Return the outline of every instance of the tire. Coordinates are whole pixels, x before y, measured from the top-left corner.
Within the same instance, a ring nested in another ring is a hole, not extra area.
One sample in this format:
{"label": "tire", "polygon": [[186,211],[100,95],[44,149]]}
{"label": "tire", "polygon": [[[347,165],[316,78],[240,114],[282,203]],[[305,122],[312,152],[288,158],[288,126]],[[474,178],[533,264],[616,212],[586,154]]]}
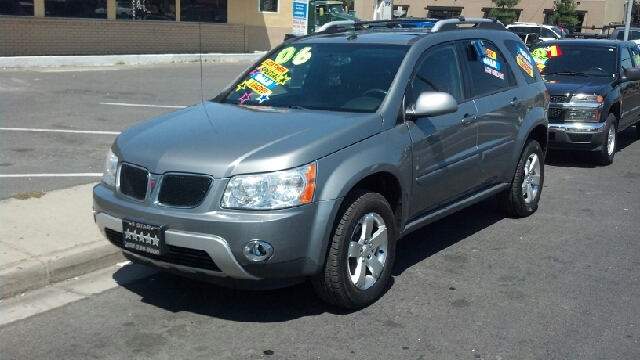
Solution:
{"label": "tire", "polygon": [[640,122],[639,122],[638,123],[637,122],[635,126],[636,134],[637,138],[640,139]]}
{"label": "tire", "polygon": [[605,128],[605,137],[604,141],[602,145],[602,149],[593,153],[593,157],[594,161],[597,165],[605,166],[611,164],[613,161],[616,150],[617,144],[617,132],[616,119],[615,115],[611,114],[608,118]]}
{"label": "tire", "polygon": [[525,144],[518,163],[510,188],[498,194],[497,198],[499,206],[507,215],[514,217],[525,217],[531,215],[537,210],[544,182],[544,154],[540,145],[536,140],[529,139]]}
{"label": "tire", "polygon": [[321,299],[331,304],[345,308],[356,309],[364,308],[377,300],[382,293],[389,278],[394,263],[396,242],[396,233],[395,218],[390,206],[384,197],[376,193],[364,191],[359,191],[346,198],[332,234],[332,238],[325,263],[321,272],[310,278],[315,290]]}

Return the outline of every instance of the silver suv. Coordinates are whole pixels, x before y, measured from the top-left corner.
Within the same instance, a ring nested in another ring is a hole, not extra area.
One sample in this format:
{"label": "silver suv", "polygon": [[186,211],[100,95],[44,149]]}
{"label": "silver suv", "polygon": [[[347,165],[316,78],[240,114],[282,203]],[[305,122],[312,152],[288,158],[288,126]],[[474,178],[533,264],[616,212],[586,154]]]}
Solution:
{"label": "silver suv", "polygon": [[273,49],[210,101],[152,119],[122,132],[109,151],[103,181],[94,188],[94,217],[102,233],[132,261],[230,286],[275,286],[310,279],[320,297],[330,303],[347,308],[361,308],[377,300],[386,285],[394,263],[396,241],[420,227],[495,194],[508,215],[522,218],[536,212],[543,185],[548,126],[547,119],[548,102],[545,86],[524,43],[500,24],[488,19],[455,19],[436,22],[432,28],[400,28],[397,21],[375,22],[343,22],[327,26],[321,33],[295,38]]}

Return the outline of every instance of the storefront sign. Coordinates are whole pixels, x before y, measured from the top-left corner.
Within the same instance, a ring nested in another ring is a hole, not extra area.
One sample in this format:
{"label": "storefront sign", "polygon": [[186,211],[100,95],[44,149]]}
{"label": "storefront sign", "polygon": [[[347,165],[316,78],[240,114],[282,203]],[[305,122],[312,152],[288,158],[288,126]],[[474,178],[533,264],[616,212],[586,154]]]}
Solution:
{"label": "storefront sign", "polygon": [[308,0],[293,0],[293,34],[298,36],[307,34],[308,12]]}

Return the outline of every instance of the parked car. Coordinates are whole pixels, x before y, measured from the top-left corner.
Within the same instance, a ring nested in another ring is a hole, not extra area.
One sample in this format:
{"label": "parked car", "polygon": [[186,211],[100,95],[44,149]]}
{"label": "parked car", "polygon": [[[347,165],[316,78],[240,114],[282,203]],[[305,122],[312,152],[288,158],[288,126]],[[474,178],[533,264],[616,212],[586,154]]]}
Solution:
{"label": "parked car", "polygon": [[[290,40],[271,50],[212,100],[135,125],[119,135],[109,151],[103,179],[93,190],[94,219],[102,233],[132,261],[230,286],[273,286],[310,279],[318,295],[329,303],[348,308],[362,308],[374,302],[383,292],[394,264],[396,241],[414,230],[483,199],[496,195],[501,209],[514,218],[528,216],[537,210],[543,186],[548,127],[546,115],[548,107],[546,87],[524,43],[501,24],[489,19],[452,19],[439,21],[431,28],[368,27],[367,21],[326,27],[326,31]],[[457,31],[459,25],[474,26]]]}
{"label": "parked car", "polygon": [[542,24],[522,22],[515,22],[517,23],[510,24],[506,26],[508,30],[518,33],[530,33],[537,34],[540,41],[544,41],[555,40],[565,37],[565,32],[556,26]]}
{"label": "parked car", "polygon": [[635,124],[637,133],[640,138],[640,68],[640,58],[637,44],[629,41],[585,39],[566,39],[559,41],[541,43],[533,47],[531,52],[545,80],[550,93],[551,101],[549,112],[550,129],[549,134],[549,148],[583,150],[592,152],[595,162],[602,165],[612,164],[616,150],[617,133]]}
{"label": "parked car", "polygon": [[[625,28],[624,26],[615,26],[607,38],[611,39],[624,40],[624,36]],[[627,40],[635,42],[636,44],[640,44],[640,28],[634,27],[629,28],[628,36]]]}

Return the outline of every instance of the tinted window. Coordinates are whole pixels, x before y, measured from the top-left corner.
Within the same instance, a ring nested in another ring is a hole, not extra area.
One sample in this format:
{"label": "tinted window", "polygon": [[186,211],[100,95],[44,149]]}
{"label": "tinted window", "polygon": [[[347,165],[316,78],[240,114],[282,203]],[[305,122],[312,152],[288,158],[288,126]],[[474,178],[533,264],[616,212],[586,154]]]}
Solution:
{"label": "tinted window", "polygon": [[547,74],[560,74],[571,75],[571,73],[577,73],[577,75],[604,76],[612,76],[616,71],[616,48],[609,46],[601,46],[578,43],[566,44],[568,43],[561,43],[545,46],[544,42],[531,48],[531,53],[538,68],[543,75]]}
{"label": "tinted window", "polygon": [[511,56],[515,59],[518,66],[519,70],[523,75],[527,82],[527,83],[532,84],[538,81],[542,81],[538,71],[533,60],[533,58],[526,47],[521,43],[516,41],[510,40],[506,40],[505,44]]}
{"label": "tinted window", "polygon": [[621,52],[621,64],[624,69],[634,68],[632,58],[628,48],[624,48]]}
{"label": "tinted window", "polygon": [[221,101],[227,103],[276,107],[345,111],[372,112],[377,109],[386,95],[402,61],[408,49],[408,46],[352,43],[332,43],[310,44],[299,42],[282,48],[275,52],[238,80]]}
{"label": "tinted window", "polygon": [[446,92],[450,94],[458,101],[463,99],[464,95],[458,57],[454,45],[452,44],[438,47],[434,49],[429,49],[417,68],[415,73],[411,81],[412,91],[412,100],[414,104],[421,92]]}
{"label": "tinted window", "polygon": [[558,36],[553,31],[546,28],[541,28],[541,37],[548,38],[557,38]]}
{"label": "tinted window", "polygon": [[465,42],[464,45],[466,56],[466,62],[471,73],[471,81],[473,82],[474,96],[479,96],[484,94],[496,92],[511,86],[513,80],[510,75],[510,71],[504,57],[493,43],[487,41],[475,40],[470,42]]}

